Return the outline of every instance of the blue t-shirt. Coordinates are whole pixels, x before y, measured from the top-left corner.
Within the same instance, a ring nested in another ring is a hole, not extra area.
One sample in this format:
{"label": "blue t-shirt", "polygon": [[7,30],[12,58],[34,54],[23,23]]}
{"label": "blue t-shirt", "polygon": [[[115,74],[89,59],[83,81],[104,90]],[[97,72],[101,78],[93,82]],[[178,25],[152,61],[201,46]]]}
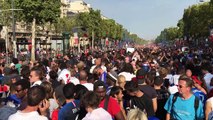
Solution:
{"label": "blue t-shirt", "polygon": [[80,109],[80,101],[78,100],[73,100],[75,101],[65,104],[61,110],[59,112],[58,120],[75,120],[76,116],[77,116],[78,112]]}
{"label": "blue t-shirt", "polygon": [[[195,118],[195,113],[194,106],[195,96],[193,95],[188,99],[187,100],[183,100],[182,98],[178,96],[175,103],[174,102],[173,109],[172,108],[172,100],[174,95],[170,95],[170,96],[165,105],[164,108],[167,112],[168,113],[170,114],[171,118],[173,118],[179,120],[194,120]],[[197,120],[202,120],[204,117],[203,105],[201,101],[199,101],[199,105],[197,111]]]}
{"label": "blue t-shirt", "polygon": [[199,98],[203,104],[204,105],[205,105],[207,98],[206,94],[196,88],[192,88],[192,90],[193,94]]}

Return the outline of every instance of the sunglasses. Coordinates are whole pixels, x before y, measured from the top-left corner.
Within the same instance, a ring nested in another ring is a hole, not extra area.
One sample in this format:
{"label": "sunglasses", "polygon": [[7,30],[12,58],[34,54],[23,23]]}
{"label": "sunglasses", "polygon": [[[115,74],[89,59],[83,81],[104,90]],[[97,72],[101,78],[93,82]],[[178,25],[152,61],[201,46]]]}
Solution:
{"label": "sunglasses", "polygon": [[185,87],[181,85],[176,85],[177,87],[181,88]]}

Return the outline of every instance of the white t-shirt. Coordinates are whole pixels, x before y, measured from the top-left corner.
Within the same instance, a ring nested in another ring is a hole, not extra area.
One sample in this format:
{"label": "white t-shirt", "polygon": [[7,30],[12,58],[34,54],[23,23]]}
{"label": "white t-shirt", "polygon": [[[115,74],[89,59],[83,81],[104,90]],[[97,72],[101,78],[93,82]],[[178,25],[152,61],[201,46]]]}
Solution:
{"label": "white t-shirt", "polygon": [[112,118],[110,114],[105,110],[102,108],[98,108],[94,110],[90,113],[88,112],[84,118],[81,120],[112,120]]}
{"label": "white t-shirt", "polygon": [[49,114],[50,112],[49,116],[51,119],[52,115],[52,112],[59,107],[58,106],[58,105],[55,99],[51,98],[49,100],[50,105],[49,108]]}
{"label": "white t-shirt", "polygon": [[123,75],[125,77],[126,81],[131,81],[133,79],[131,78],[137,77],[135,75],[128,72],[121,72],[121,74],[120,72],[118,76]]}
{"label": "white t-shirt", "polygon": [[93,86],[95,86],[91,83],[85,83],[81,85],[85,86],[89,91],[93,91]]}
{"label": "white t-shirt", "polygon": [[9,116],[8,120],[48,120],[47,117],[39,115],[40,114],[36,111],[26,113],[19,111],[15,112],[17,113],[10,115],[12,116]]}
{"label": "white t-shirt", "polygon": [[210,91],[213,87],[211,86],[210,85],[211,80],[213,76],[213,74],[209,73],[206,73],[204,76],[204,80],[205,80],[208,91]]}
{"label": "white t-shirt", "polygon": [[39,80],[35,82],[31,85],[31,87],[39,85],[41,85],[42,81],[40,80]]}
{"label": "white t-shirt", "polygon": [[169,84],[179,85],[178,84],[178,83],[180,75],[176,75],[178,74],[174,75],[172,78],[173,82]]}
{"label": "white t-shirt", "polygon": [[63,80],[63,81],[66,85],[69,81],[70,82],[71,73],[70,72],[68,69],[64,69],[59,73],[58,80],[58,81]]}
{"label": "white t-shirt", "polygon": [[[90,69],[90,73],[93,74],[93,71],[96,66],[97,65],[93,65]],[[106,67],[102,65],[102,67],[101,65],[102,70],[107,71],[107,68]]]}
{"label": "white t-shirt", "polygon": [[75,85],[80,84],[79,79],[78,79],[75,77],[70,77],[70,82],[74,84]]}

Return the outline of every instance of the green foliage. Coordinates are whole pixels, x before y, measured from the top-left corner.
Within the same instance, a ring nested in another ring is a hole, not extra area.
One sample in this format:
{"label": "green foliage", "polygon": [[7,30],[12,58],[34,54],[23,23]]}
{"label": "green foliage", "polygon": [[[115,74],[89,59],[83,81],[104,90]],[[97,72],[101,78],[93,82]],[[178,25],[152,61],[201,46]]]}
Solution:
{"label": "green foliage", "polygon": [[15,0],[15,2],[16,8],[21,9],[23,9],[22,10],[19,15],[19,18],[27,22],[32,22],[33,18],[37,18],[36,19],[37,24],[44,24],[45,22],[49,22],[51,23],[56,21],[60,14],[60,0]]}
{"label": "green foliage", "polygon": [[57,21],[53,23],[54,29],[54,31],[56,34],[61,33],[66,31],[67,32],[71,32],[73,27],[75,26],[75,18],[71,18],[65,17],[63,18],[58,18]]}
{"label": "green foliage", "polygon": [[11,8],[11,5],[8,0],[0,0],[0,25],[8,25],[12,23],[11,20],[12,22],[11,15],[12,17],[12,13],[9,9]]}
{"label": "green foliage", "polygon": [[171,28],[167,28],[160,32],[162,33],[156,38],[156,42],[168,41],[172,41],[176,38],[180,37],[181,36],[181,32],[180,31],[182,30],[177,27],[169,27]]}
{"label": "green foliage", "polygon": [[123,30],[124,32],[123,26],[117,23],[112,19],[103,19],[101,16],[100,10],[95,10],[91,9],[89,13],[79,13],[76,17],[76,23],[75,21],[76,26],[80,26],[84,28],[86,28],[88,34],[90,38],[92,34],[92,31],[94,31],[96,40],[99,39],[107,37],[108,37],[110,41],[110,39],[120,39],[121,41],[123,34]]}
{"label": "green foliage", "polygon": [[209,34],[209,28],[212,24],[213,26],[213,6],[209,4],[211,3],[206,2],[206,3],[201,4],[197,5],[194,5],[190,7],[184,11],[183,19],[184,25],[184,35],[191,36],[195,35],[196,36],[198,37],[203,36],[208,36]]}
{"label": "green foliage", "polygon": [[168,28],[164,29],[161,33],[156,39],[156,42],[167,41],[175,40],[173,39],[175,38],[179,38],[185,36],[193,36],[198,38],[203,36],[204,37],[209,36],[209,30],[210,26],[213,26],[213,7],[212,0],[210,1],[212,2],[205,2],[201,4],[194,5],[184,10],[183,18],[180,20],[179,21],[177,25],[179,27]]}

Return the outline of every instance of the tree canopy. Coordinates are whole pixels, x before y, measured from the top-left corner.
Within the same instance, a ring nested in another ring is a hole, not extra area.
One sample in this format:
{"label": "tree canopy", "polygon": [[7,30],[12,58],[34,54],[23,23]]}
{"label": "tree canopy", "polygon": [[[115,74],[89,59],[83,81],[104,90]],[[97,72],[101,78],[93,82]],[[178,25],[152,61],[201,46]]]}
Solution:
{"label": "tree canopy", "polygon": [[209,36],[210,27],[211,28],[213,28],[213,7],[212,0],[210,1],[212,2],[205,2],[201,4],[198,4],[191,6],[188,8],[184,10],[183,18],[180,19],[177,24],[177,27],[172,27],[164,29],[161,33],[156,39],[156,42],[166,41],[170,41],[176,39],[174,38],[178,38],[186,36],[188,37],[193,36],[197,38],[201,37],[205,37]]}

